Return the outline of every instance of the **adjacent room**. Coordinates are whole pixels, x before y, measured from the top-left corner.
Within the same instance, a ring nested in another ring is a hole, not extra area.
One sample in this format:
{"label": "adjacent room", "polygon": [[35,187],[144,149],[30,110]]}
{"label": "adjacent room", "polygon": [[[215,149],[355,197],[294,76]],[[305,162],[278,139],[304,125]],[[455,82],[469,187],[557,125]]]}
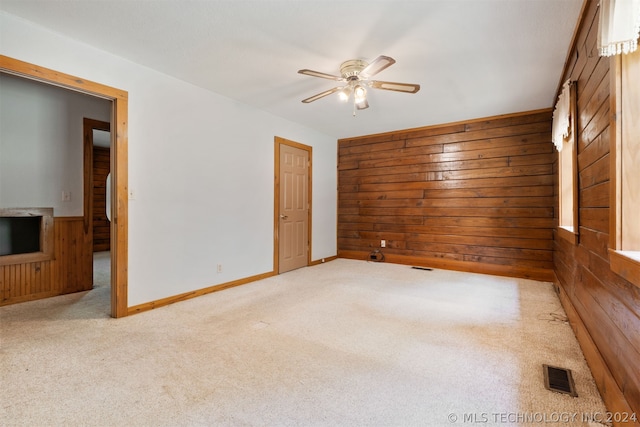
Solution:
{"label": "adjacent room", "polygon": [[2,0],[0,10],[0,425],[346,425],[640,425],[640,220],[640,126],[639,0],[502,0],[354,1]]}

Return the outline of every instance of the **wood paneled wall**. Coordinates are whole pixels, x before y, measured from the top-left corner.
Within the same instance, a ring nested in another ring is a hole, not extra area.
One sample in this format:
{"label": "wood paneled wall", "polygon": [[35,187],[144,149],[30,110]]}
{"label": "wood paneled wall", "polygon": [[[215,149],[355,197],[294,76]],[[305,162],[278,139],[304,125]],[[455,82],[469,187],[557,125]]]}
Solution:
{"label": "wood paneled wall", "polygon": [[[553,265],[553,249],[552,230],[554,226],[553,165],[555,158],[551,141],[551,110],[538,111],[369,136],[339,140],[338,163],[339,194],[338,215],[338,256],[365,260],[373,250],[380,249],[387,261],[468,271],[551,280]],[[380,239],[385,239],[387,248],[380,248]]]}
{"label": "wood paneled wall", "polygon": [[14,303],[53,296],[58,294],[53,288],[53,283],[52,279],[53,275],[52,261],[41,261],[31,263],[6,265],[0,266],[0,294],[1,296],[0,305],[6,305]]}
{"label": "wood paneled wall", "polygon": [[93,226],[93,252],[110,251],[110,223],[106,215],[106,180],[110,170],[110,148],[93,146],[93,210],[92,214]]}
{"label": "wood paneled wall", "polygon": [[606,404],[611,411],[633,411],[640,416],[640,289],[611,271],[608,257],[610,208],[610,119],[610,94],[614,89],[610,83],[610,58],[599,58],[596,47],[598,20],[598,2],[589,0],[586,4],[562,80],[577,80],[577,107],[579,191],[579,243],[575,245],[555,235],[554,242],[554,264],[563,303],[568,314],[573,314],[572,323]]}
{"label": "wood paneled wall", "polygon": [[0,266],[0,306],[86,290],[92,289],[93,283],[93,265],[92,248],[84,232],[84,221],[82,217],[56,217],[54,221],[54,260]]}

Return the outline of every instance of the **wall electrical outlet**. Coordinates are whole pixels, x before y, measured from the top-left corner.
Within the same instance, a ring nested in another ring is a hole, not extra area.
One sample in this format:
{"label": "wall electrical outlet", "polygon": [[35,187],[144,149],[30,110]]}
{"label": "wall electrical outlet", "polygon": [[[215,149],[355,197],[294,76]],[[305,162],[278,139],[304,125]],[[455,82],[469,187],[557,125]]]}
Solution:
{"label": "wall electrical outlet", "polygon": [[386,240],[381,240],[380,245],[381,248],[385,248],[386,246]]}
{"label": "wall electrical outlet", "polygon": [[217,264],[217,273],[221,273],[222,271],[222,264]]}

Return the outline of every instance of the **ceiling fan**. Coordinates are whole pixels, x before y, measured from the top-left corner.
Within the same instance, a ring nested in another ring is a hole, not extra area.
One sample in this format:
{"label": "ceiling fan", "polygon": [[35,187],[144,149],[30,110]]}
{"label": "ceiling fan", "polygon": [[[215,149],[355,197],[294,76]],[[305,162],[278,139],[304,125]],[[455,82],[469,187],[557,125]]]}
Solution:
{"label": "ceiling fan", "polygon": [[392,58],[387,56],[379,56],[370,63],[363,60],[354,59],[343,62],[340,66],[340,70],[341,76],[338,76],[307,69],[302,69],[297,72],[301,74],[333,80],[346,83],[344,85],[335,87],[302,100],[303,103],[309,103],[334,93],[339,92],[340,99],[347,103],[353,93],[354,116],[356,109],[361,110],[369,107],[366,97],[367,88],[379,89],[410,93],[415,93],[419,91],[420,85],[414,84],[372,80],[370,78],[397,62]]}

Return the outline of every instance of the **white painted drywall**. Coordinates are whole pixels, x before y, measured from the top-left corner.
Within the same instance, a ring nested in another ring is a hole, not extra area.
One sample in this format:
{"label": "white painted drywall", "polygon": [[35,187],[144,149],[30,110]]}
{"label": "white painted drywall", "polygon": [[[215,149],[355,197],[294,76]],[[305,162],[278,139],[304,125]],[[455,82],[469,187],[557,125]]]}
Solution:
{"label": "white painted drywall", "polygon": [[[110,122],[111,102],[106,100],[94,97],[10,75],[0,74],[0,207],[54,207],[54,216],[83,216],[83,117]],[[62,192],[69,194],[68,200],[63,201]]]}
{"label": "white painted drywall", "polygon": [[[136,198],[129,203],[129,306],[135,305],[234,280],[272,271],[273,251],[273,213],[274,137],[278,136],[313,146],[313,189],[312,260],[336,255],[336,140],[324,134],[234,101],[84,44],[58,35],[6,13],[0,13],[0,54],[128,91],[129,97],[129,186]],[[222,264],[222,273],[216,273],[216,264]]]}

